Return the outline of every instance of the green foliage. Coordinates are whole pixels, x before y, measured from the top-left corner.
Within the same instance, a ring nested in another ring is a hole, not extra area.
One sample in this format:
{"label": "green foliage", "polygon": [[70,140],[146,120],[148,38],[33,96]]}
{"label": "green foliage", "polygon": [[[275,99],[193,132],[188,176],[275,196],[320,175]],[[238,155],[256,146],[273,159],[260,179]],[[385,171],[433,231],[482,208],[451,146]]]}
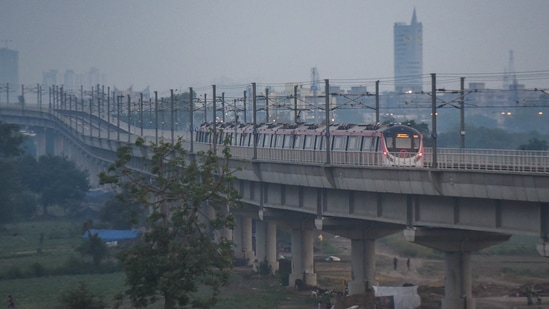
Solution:
{"label": "green foliage", "polygon": [[330,243],[331,242],[325,241],[323,241],[319,244],[321,244],[321,249],[320,247],[321,252],[327,255],[335,255],[339,253],[339,250]]}
{"label": "green foliage", "polygon": [[429,125],[424,122],[420,123],[416,123],[415,120],[406,120],[401,123],[416,129],[422,134],[423,134],[424,138],[428,138],[429,137],[429,133],[430,131],[428,126]]}
{"label": "green foliage", "polygon": [[498,244],[494,246],[483,249],[478,254],[497,255],[528,255],[535,256],[539,255],[537,251],[536,247],[539,241],[538,237],[518,235],[513,235],[509,240],[509,241]]}
{"label": "green foliage", "polygon": [[523,144],[518,147],[519,150],[547,150],[548,148],[547,141],[543,140],[540,140],[536,138],[531,138],[533,139],[529,139],[528,144]]}
{"label": "green foliage", "polygon": [[22,152],[21,146],[23,142],[23,135],[19,131],[19,127],[14,124],[8,124],[4,122],[0,121],[0,158],[8,158],[17,156],[21,154]]}
{"label": "green foliage", "polygon": [[[215,303],[220,292],[220,287],[226,284],[232,260],[231,256],[232,242],[218,235],[221,230],[234,227],[234,220],[228,208],[234,207],[238,196],[237,192],[232,185],[233,176],[227,165],[225,160],[221,162],[213,152],[198,153],[195,160],[186,162],[187,152],[182,146],[182,139],[173,144],[161,141],[157,144],[151,144],[147,151],[153,154],[149,158],[150,165],[144,167],[150,176],[132,170],[126,166],[131,159],[132,147],[120,147],[117,152],[118,160],[108,168],[108,171],[100,174],[100,181],[104,184],[112,184],[127,193],[119,196],[125,201],[143,205],[149,214],[147,221],[147,231],[143,236],[143,242],[122,252],[119,257],[124,264],[129,289],[127,293],[134,307],[141,308],[153,303],[164,297],[164,308],[172,308],[190,306],[194,308],[210,308]],[[142,140],[138,140],[135,147],[145,147]],[[230,156],[227,147],[223,151],[226,160]]]}
{"label": "green foliage", "polygon": [[31,273],[33,277],[38,277],[47,276],[48,274],[46,268],[40,263],[36,262],[31,265]]}
{"label": "green foliage", "polygon": [[272,268],[266,258],[264,260],[259,263],[259,269],[258,271],[261,276],[268,276],[272,274]]}
{"label": "green foliage", "polygon": [[76,201],[82,201],[89,188],[87,173],[77,169],[75,163],[64,158],[52,156],[41,156],[38,161],[38,168],[39,172],[37,181],[42,184],[38,189],[37,193],[41,193],[41,201],[43,208],[44,214],[47,214],[47,208],[54,204],[61,205],[65,207]]}
{"label": "green foliage", "polygon": [[21,187],[19,183],[15,181],[16,177],[15,169],[12,163],[8,160],[0,160],[0,213],[2,214],[0,217],[0,223],[4,223],[13,222],[16,216],[16,211],[17,201],[19,197],[19,192],[21,191]]}
{"label": "green foliage", "polygon": [[19,133],[19,129],[17,125],[9,124],[0,121],[0,208],[0,213],[3,213],[0,217],[0,223],[4,223],[13,222],[23,201],[26,200],[21,195],[22,187],[18,179],[16,171],[16,165],[13,158],[22,154],[21,146],[23,142],[23,135]]}
{"label": "green foliage", "polygon": [[[490,128],[483,126],[466,125],[465,148],[490,149],[518,149],[521,147],[530,147],[543,148],[544,143],[547,147],[545,140],[549,138],[548,134],[547,136],[535,131],[529,132],[519,132],[513,133],[497,128]],[[460,148],[460,131],[459,126],[455,126],[447,132],[439,134],[438,143],[439,147]],[[530,141],[526,145],[525,141]],[[543,149],[535,149],[538,150],[545,150]]]}
{"label": "green foliage", "polygon": [[78,286],[74,287],[63,292],[60,297],[60,302],[64,308],[71,309],[100,309],[105,308],[105,304],[99,297],[89,290],[85,282],[79,282]]}
{"label": "green foliage", "polygon": [[418,257],[433,258],[440,259],[444,257],[443,252],[436,250],[416,244],[407,241],[401,233],[397,233],[380,239],[380,243],[384,244],[390,247],[395,250],[399,256],[414,257]]}
{"label": "green foliage", "polygon": [[141,221],[143,221],[143,213],[142,209],[138,204],[123,200],[115,197],[115,198],[108,200],[105,204],[100,210],[99,217],[101,221],[106,223],[113,229],[130,229]]}
{"label": "green foliage", "polygon": [[82,242],[80,246],[75,249],[83,255],[91,257],[94,265],[98,266],[102,260],[108,257],[109,253],[108,249],[104,241],[100,238],[98,234],[93,234],[88,231],[88,238]]}

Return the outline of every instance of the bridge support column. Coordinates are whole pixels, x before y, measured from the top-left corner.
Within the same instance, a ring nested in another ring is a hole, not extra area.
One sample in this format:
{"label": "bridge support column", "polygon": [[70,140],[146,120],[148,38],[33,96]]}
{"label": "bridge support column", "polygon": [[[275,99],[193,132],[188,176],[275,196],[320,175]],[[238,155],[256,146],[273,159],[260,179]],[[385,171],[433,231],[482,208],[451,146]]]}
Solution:
{"label": "bridge support column", "polygon": [[56,156],[64,156],[65,151],[64,146],[64,139],[61,135],[57,134],[54,137],[54,145],[53,149],[55,157]]}
{"label": "bridge support column", "polygon": [[304,228],[300,226],[296,228],[292,228],[291,235],[291,239],[292,263],[291,261],[292,271],[289,277],[289,284],[292,286],[297,279],[303,280],[306,285],[317,286],[317,276],[314,272],[314,256],[313,252],[314,238],[314,232],[313,228]]}
{"label": "bridge support column", "polygon": [[37,132],[35,137],[36,151],[36,155],[35,157],[38,161],[38,157],[46,155],[46,149],[47,142],[46,137],[46,133],[42,131],[38,131],[40,132]]}
{"label": "bridge support column", "polygon": [[351,254],[352,280],[348,284],[349,295],[365,294],[368,288],[377,284],[375,280],[375,239],[351,239]]}
{"label": "bridge support column", "polygon": [[254,254],[252,246],[252,219],[248,217],[242,216],[235,216],[236,221],[235,228],[233,232],[233,240],[236,246],[234,255],[238,258],[243,259],[248,259],[248,265],[251,265],[254,259]]}
{"label": "bridge support column", "polygon": [[472,295],[471,254],[471,252],[479,250],[508,240],[511,235],[496,233],[461,230],[447,229],[417,229],[405,229],[404,234],[405,238],[409,241],[440,250],[445,252],[445,295],[442,301],[441,309],[460,309],[465,308],[472,309],[476,308],[476,302]]}
{"label": "bridge support column", "polygon": [[266,260],[271,269],[271,272],[274,273],[278,270],[278,263],[276,253],[276,224],[264,221],[256,221],[256,256],[260,264]]}
{"label": "bridge support column", "polygon": [[549,257],[549,204],[543,204],[540,208],[540,221],[539,219],[540,225],[540,243],[537,244],[537,250],[540,255],[544,257]]}

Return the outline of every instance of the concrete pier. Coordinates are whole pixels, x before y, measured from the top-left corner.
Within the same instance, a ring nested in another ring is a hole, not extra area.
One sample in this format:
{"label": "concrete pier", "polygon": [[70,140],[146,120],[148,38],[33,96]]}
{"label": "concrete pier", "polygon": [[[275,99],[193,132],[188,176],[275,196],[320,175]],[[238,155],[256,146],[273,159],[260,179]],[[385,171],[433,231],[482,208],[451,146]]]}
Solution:
{"label": "concrete pier", "polygon": [[297,279],[302,279],[306,285],[317,286],[317,276],[314,272],[314,257],[313,253],[314,237],[314,232],[313,228],[307,228],[300,226],[294,226],[291,231],[291,240],[292,242],[291,246],[292,254],[292,271],[289,277],[289,284],[293,285]]}
{"label": "concrete pier", "polygon": [[276,249],[276,224],[271,222],[263,221],[256,221],[256,257],[259,263],[266,261],[271,268],[271,272],[274,273],[278,271],[279,265],[277,260]]}
{"label": "concrete pier", "polygon": [[409,241],[446,252],[445,253],[445,295],[442,301],[441,309],[476,309],[476,303],[472,295],[471,252],[492,246],[499,243],[507,241],[512,235],[496,233],[452,229],[432,228],[412,228],[404,230],[404,236]]}

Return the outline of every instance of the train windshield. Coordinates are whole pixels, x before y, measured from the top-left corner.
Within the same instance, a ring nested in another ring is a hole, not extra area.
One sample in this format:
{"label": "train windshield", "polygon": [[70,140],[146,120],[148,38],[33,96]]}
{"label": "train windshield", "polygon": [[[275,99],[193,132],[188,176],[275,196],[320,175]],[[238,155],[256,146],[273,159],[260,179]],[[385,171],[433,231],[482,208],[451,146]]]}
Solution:
{"label": "train windshield", "polygon": [[384,132],[388,152],[400,152],[403,150],[414,153],[418,152],[420,147],[420,135],[414,132],[395,132]]}

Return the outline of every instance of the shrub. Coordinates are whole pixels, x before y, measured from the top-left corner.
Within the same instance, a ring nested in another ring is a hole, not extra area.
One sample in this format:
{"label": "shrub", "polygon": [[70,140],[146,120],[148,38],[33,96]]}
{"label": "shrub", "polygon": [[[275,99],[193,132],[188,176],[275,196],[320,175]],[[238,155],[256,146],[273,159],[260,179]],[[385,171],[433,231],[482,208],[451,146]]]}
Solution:
{"label": "shrub", "polygon": [[272,273],[272,268],[269,264],[266,258],[265,257],[264,261],[260,262],[259,269],[259,273],[261,276],[265,276],[273,274]]}
{"label": "shrub", "polygon": [[21,270],[18,266],[13,266],[6,272],[5,277],[8,279],[16,279],[23,278],[23,274]]}
{"label": "shrub", "polygon": [[105,303],[95,294],[88,290],[87,286],[84,282],[80,282],[78,286],[74,287],[63,292],[60,297],[60,301],[63,307],[69,309],[101,309],[105,308]]}
{"label": "shrub", "polygon": [[37,262],[33,264],[32,264],[30,268],[31,268],[31,275],[35,277],[40,277],[47,276],[47,271],[46,269],[41,263]]}

